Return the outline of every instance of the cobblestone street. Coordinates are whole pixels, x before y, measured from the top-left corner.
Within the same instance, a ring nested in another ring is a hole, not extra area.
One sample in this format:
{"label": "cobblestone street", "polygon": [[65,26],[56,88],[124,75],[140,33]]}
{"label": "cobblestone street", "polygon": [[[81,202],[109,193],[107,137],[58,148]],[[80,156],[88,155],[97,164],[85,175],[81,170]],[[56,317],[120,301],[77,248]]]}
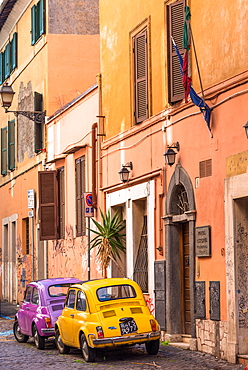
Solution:
{"label": "cobblestone street", "polygon": [[12,329],[13,323],[13,318],[8,318],[0,317],[0,369],[16,370],[24,369],[37,370],[37,366],[43,369],[61,370],[72,369],[92,369],[105,370],[111,368],[119,370],[141,369],[144,370],[152,369],[185,370],[217,370],[226,369],[233,370],[244,369],[244,365],[238,365],[230,364],[225,361],[217,359],[210,355],[194,351],[184,350],[171,346],[167,346],[161,345],[158,355],[154,356],[147,355],[144,346],[137,346],[133,348],[127,348],[115,351],[98,351],[97,358],[95,363],[85,363],[81,354],[80,350],[71,350],[70,355],[60,355],[55,347],[53,338],[47,341],[45,349],[41,352],[35,348],[32,338],[25,344],[17,342],[14,337]]}

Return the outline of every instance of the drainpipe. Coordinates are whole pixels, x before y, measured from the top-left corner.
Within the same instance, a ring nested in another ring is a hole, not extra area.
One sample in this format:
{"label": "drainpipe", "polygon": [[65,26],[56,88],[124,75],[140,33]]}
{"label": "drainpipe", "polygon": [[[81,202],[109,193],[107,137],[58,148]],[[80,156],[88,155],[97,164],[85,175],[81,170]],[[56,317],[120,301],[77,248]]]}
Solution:
{"label": "drainpipe", "polygon": [[92,205],[96,210],[97,206],[97,202],[96,185],[96,139],[97,123],[94,123],[92,126]]}

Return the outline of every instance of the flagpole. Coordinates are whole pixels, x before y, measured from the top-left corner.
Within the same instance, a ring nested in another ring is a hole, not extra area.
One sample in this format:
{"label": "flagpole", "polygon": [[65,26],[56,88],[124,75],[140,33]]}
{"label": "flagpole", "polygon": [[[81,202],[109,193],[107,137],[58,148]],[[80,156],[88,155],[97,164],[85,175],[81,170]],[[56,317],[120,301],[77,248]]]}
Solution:
{"label": "flagpole", "polygon": [[[205,106],[205,97],[203,89],[202,81],[200,71],[198,60],[197,56],[196,51],[194,40],[192,29],[190,23],[189,25],[191,34],[192,42],[194,53],[195,58],[196,62],[197,70],[200,84],[202,96],[202,98]],[[208,128],[210,135],[210,137],[213,138],[213,135],[209,126]]]}

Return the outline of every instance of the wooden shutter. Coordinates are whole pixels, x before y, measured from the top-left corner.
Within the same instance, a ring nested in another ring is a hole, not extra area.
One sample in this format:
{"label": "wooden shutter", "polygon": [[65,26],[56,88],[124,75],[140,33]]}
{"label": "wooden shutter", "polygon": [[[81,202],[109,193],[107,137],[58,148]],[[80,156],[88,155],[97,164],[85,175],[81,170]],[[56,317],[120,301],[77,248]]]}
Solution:
{"label": "wooden shutter", "polygon": [[135,78],[135,117],[136,123],[140,123],[148,118],[148,88],[147,65],[147,32],[146,30],[139,34],[134,37],[134,56]]}
{"label": "wooden shutter", "polygon": [[10,74],[10,44],[8,43],[5,48],[4,53],[4,64],[5,80]]}
{"label": "wooden shutter", "polygon": [[3,83],[4,79],[3,63],[3,54],[1,51],[0,56],[0,85]]}
{"label": "wooden shutter", "polygon": [[207,160],[199,162],[199,170],[200,178],[212,176],[212,159],[208,159],[210,160]]}
{"label": "wooden shutter", "polygon": [[40,0],[38,4],[37,3],[37,7],[39,4],[38,18],[39,16],[39,36],[40,36],[45,33],[45,11],[44,0]]}
{"label": "wooden shutter", "polygon": [[[34,139],[35,147],[35,152],[38,153],[40,152],[43,147],[43,124],[39,122],[34,122],[34,126],[35,140]],[[34,111],[42,111],[43,109],[43,98],[42,94],[38,93],[39,92],[34,92]]]}
{"label": "wooden shutter", "polygon": [[84,235],[86,231],[85,218],[84,214],[85,212],[84,202],[85,182],[85,158],[84,156],[76,160],[76,235],[79,236]]}
{"label": "wooden shutter", "polygon": [[48,240],[57,239],[57,190],[56,171],[39,171],[38,174],[39,196],[40,210],[39,208],[40,220],[40,240]]}
{"label": "wooden shutter", "polygon": [[36,21],[36,5],[34,5],[31,9],[31,44],[34,45],[36,41],[36,35],[37,31],[36,30],[37,26]]}
{"label": "wooden shutter", "polygon": [[13,170],[15,167],[15,120],[13,120],[8,122],[8,166],[9,170]]}
{"label": "wooden shutter", "polygon": [[14,33],[13,38],[11,44],[11,71],[15,69],[17,66],[17,33]]}
{"label": "wooden shutter", "polygon": [[7,127],[1,129],[1,174],[4,175],[7,173]]}
{"label": "wooden shutter", "polygon": [[168,33],[168,63],[169,101],[170,103],[182,100],[184,97],[184,89],[182,81],[182,76],[180,70],[180,64],[172,43],[171,36],[172,36],[178,48],[181,55],[183,55],[184,51],[183,46],[183,36],[184,16],[184,12],[185,4],[184,0],[180,0],[168,5],[167,19]]}
{"label": "wooden shutter", "polygon": [[64,239],[65,237],[65,184],[64,167],[63,167],[58,170],[58,177],[59,197],[59,237],[60,239]]}

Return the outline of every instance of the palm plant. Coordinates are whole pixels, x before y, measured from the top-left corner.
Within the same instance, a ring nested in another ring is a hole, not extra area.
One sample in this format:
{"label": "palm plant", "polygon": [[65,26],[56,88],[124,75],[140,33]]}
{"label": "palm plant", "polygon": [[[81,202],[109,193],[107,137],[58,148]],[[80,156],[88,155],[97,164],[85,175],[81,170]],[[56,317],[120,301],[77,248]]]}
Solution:
{"label": "palm plant", "polygon": [[106,277],[106,270],[109,265],[111,260],[115,263],[124,276],[124,273],[121,268],[118,262],[118,258],[120,261],[120,252],[125,252],[126,249],[125,244],[125,235],[120,232],[125,228],[125,224],[117,211],[111,219],[110,210],[105,214],[100,210],[102,220],[102,224],[101,224],[92,218],[92,220],[96,227],[96,230],[90,229],[91,232],[97,234],[91,241],[91,249],[97,247],[98,247],[97,255],[101,263],[102,273],[104,273],[104,277]]}

